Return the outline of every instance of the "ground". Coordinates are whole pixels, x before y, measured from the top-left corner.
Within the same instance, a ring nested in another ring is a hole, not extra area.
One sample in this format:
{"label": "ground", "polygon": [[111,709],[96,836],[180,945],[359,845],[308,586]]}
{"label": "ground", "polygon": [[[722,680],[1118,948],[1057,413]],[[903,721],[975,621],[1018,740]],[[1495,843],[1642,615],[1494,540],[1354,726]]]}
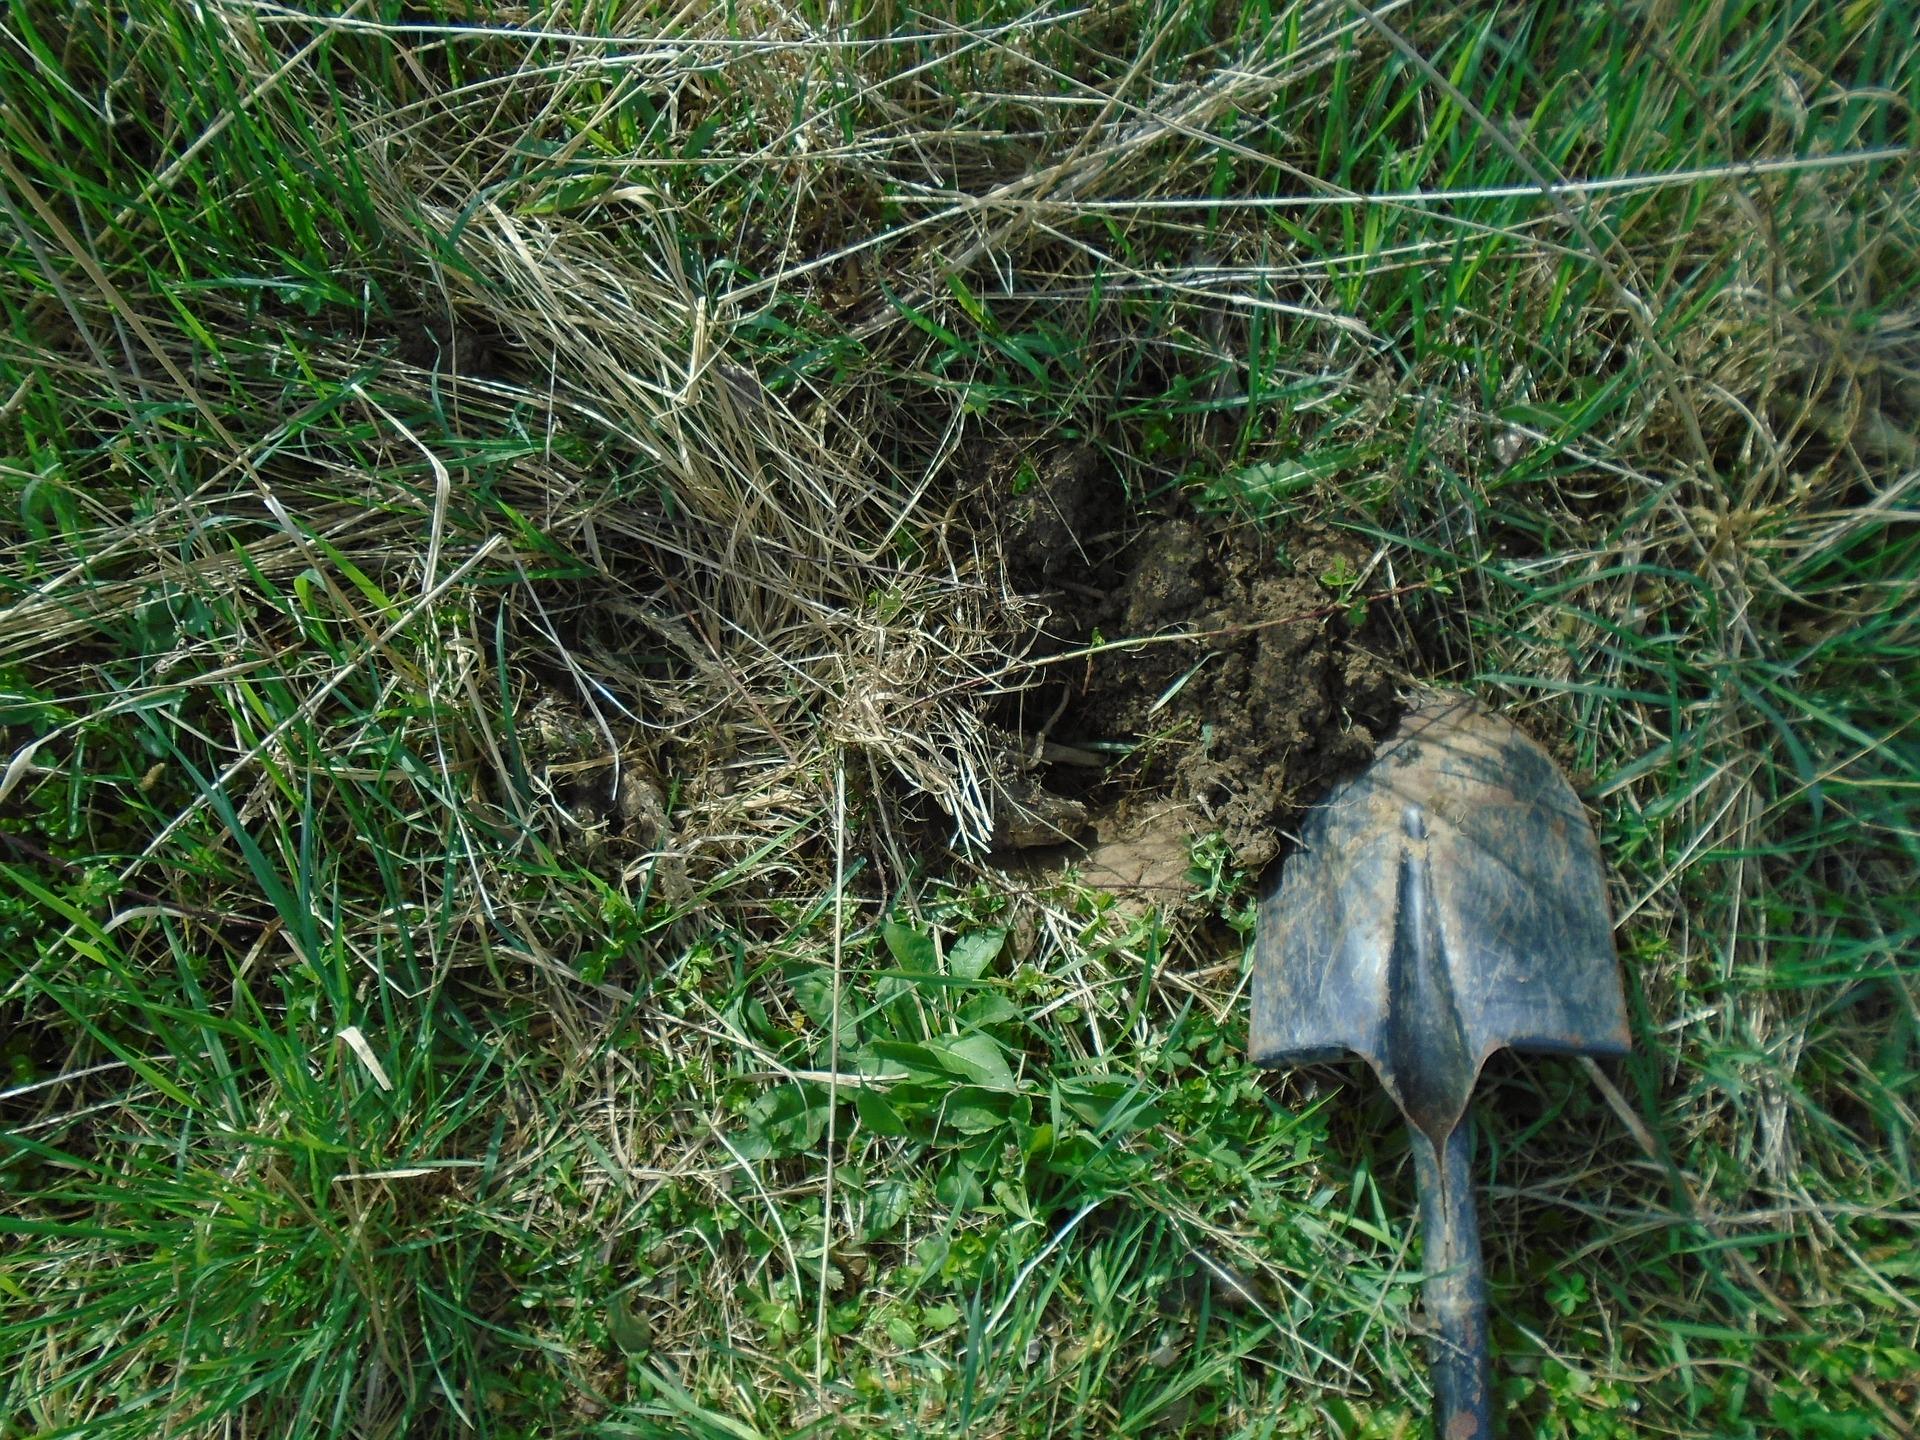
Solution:
{"label": "ground", "polygon": [[1624,1062],[1497,1055],[1474,1104],[1498,1401],[1509,1436],[1910,1436],[1919,1403],[1917,837],[1920,54],[1901,6],[1204,3],[689,6],[366,1],[333,6],[20,3],[0,21],[0,305],[0,1436],[1419,1436],[1430,1428],[1411,1161],[1392,1105],[1348,1066],[1261,1073],[1244,1056],[1253,909],[1302,812],[1427,692],[1470,693],[1544,744],[1581,794],[1606,856],[1635,1049]]}
{"label": "ground", "polygon": [[1173,840],[1216,832],[1241,870],[1258,874],[1279,852],[1292,815],[1326,781],[1363,763],[1398,711],[1390,657],[1398,647],[1388,626],[1355,624],[1368,607],[1357,595],[1367,549],[1318,526],[1273,527],[1187,512],[1139,514],[1118,527],[1111,520],[1128,512],[1117,479],[1085,453],[1058,457],[1043,472],[1030,465],[1014,471],[1015,507],[1002,535],[1008,584],[1042,606],[1030,659],[1037,682],[1020,693],[1019,714],[1047,718],[1027,750],[1044,768],[1051,759],[1065,786],[1097,797],[1075,820],[1103,833],[1095,860],[1142,826]]}

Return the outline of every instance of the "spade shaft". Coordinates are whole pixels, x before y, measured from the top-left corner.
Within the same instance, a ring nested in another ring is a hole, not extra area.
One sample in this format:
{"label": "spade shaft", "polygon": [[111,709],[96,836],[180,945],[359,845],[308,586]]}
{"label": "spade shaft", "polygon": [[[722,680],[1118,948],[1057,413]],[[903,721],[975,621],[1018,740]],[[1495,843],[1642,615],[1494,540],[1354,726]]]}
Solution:
{"label": "spade shaft", "polygon": [[1429,1347],[1431,1372],[1439,1440],[1461,1440],[1490,1435],[1489,1374],[1485,1286],[1471,1172],[1471,1122],[1463,1118],[1438,1150],[1418,1129],[1411,1135],[1421,1212],[1426,1271],[1422,1297],[1435,1333]]}
{"label": "spade shaft", "polygon": [[1430,1347],[1439,1440],[1490,1434],[1484,1274],[1471,1181],[1471,1119],[1459,1109],[1459,1098],[1472,1090],[1477,1070],[1453,987],[1453,976],[1434,891],[1428,814],[1420,799],[1409,796],[1401,814],[1402,845],[1388,973],[1387,1043],[1390,1063],[1402,1086],[1401,1103],[1411,1126],[1426,1264],[1424,1300],[1435,1335]]}
{"label": "spade shaft", "polygon": [[1504,720],[1463,700],[1441,700],[1412,710],[1363,773],[1342,785],[1308,816],[1298,849],[1262,900],[1256,932],[1250,1050],[1256,1062],[1271,1066],[1356,1054],[1367,1061],[1409,1122],[1421,1205],[1435,1396],[1441,1440],[1491,1435],[1485,1288],[1472,1187],[1469,1100],[1486,1057],[1501,1048],[1581,1054],[1624,1054],[1628,1036],[1598,847],[1579,801],[1546,753]]}

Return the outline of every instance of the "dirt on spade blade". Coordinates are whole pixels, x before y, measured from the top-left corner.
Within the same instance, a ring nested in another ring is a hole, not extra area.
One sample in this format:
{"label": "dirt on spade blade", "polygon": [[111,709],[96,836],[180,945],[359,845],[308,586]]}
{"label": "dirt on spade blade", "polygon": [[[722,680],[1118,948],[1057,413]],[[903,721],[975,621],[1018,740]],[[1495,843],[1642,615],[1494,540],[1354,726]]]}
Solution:
{"label": "dirt on spade blade", "polygon": [[1198,833],[1220,834],[1238,865],[1256,871],[1274,858],[1297,811],[1333,780],[1362,766],[1398,715],[1394,642],[1386,626],[1370,619],[1360,583],[1367,550],[1334,530],[1305,524],[1283,529],[1183,509],[1154,518],[1129,517],[1116,483],[1089,454],[1078,452],[997,465],[1009,501],[999,528],[1010,585],[1047,607],[1032,658],[1043,661],[1046,682],[1025,698],[1013,726],[1031,763],[1009,832],[1028,844],[1077,840],[1089,844],[1082,871],[1106,889],[1168,895],[1185,890],[1188,844]]}

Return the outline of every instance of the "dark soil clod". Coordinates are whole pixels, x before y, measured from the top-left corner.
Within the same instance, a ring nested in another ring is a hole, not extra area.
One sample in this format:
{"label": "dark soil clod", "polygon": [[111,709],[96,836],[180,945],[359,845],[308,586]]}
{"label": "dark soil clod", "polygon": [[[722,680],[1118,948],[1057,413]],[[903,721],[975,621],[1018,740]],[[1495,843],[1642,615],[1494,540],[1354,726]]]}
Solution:
{"label": "dark soil clod", "polygon": [[1277,855],[1293,812],[1330,780],[1364,762],[1399,711],[1386,627],[1370,624],[1349,588],[1367,553],[1341,534],[1312,525],[1283,531],[1182,509],[1127,532],[1101,533],[1101,519],[1125,512],[1102,496],[1119,488],[1083,453],[1045,463],[1019,462],[1023,488],[1001,521],[1001,541],[1010,584],[1048,607],[1035,649],[1038,657],[1091,649],[1085,660],[1056,662],[1041,693],[1022,706],[1027,727],[1045,723],[1045,738],[1077,753],[1115,756],[1106,771],[1052,765],[1039,781],[1088,805],[1103,840],[1126,824],[1116,813],[1154,811],[1164,831],[1170,806],[1188,809],[1190,827],[1219,832],[1243,867],[1256,870]]}

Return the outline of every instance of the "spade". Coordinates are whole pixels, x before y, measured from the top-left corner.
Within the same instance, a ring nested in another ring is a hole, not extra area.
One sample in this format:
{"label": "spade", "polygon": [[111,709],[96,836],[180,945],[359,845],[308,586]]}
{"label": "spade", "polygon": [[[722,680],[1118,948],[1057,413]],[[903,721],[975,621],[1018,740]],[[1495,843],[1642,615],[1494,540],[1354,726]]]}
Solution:
{"label": "spade", "polygon": [[1250,1054],[1261,1065],[1295,1064],[1356,1054],[1369,1064],[1410,1125],[1426,1253],[1423,1300],[1429,1320],[1437,1435],[1452,1440],[1491,1436],[1485,1291],[1472,1181],[1468,1102],[1486,1058],[1499,1049],[1590,1055],[1623,1055],[1629,1038],[1598,846],[1580,802],[1548,755],[1507,721],[1465,700],[1449,698],[1423,703],[1381,744],[1369,766],[1314,807],[1276,883],[1263,895],[1256,924]]}

